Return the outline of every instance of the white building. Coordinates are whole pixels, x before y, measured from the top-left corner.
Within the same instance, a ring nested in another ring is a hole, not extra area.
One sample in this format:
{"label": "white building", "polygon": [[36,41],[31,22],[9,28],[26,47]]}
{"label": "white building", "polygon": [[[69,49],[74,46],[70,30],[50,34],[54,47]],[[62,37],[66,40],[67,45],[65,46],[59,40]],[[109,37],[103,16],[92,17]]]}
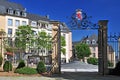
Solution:
{"label": "white building", "polygon": [[[0,0],[0,19],[1,17],[0,22],[1,20],[0,25],[1,27],[2,25],[1,29],[5,29],[4,30],[8,35],[8,37],[15,37],[15,33],[18,28],[18,26],[27,25],[28,25],[32,26],[32,30],[37,34],[39,31],[44,30],[48,35],[52,35],[52,25],[48,22],[50,22],[50,20],[48,16],[44,16],[36,15],[29,13],[27,13],[25,8],[24,8],[20,5],[19,4],[10,2],[6,0]],[[70,31],[65,23],[61,23],[61,27],[65,27],[67,29],[65,30],[61,29],[61,35],[65,37],[66,43],[66,47],[65,45],[66,50],[66,54],[65,55],[61,54],[61,56],[62,60],[68,63],[70,60],[72,56],[72,35],[71,31]],[[40,55],[44,56],[48,56],[48,51],[43,51],[45,52],[41,54],[40,52],[39,55],[42,56]],[[33,50],[34,55],[35,54],[37,54],[37,48],[35,53]],[[46,62],[48,60],[50,60],[46,58]],[[31,56],[30,54],[29,56]],[[32,50],[31,51],[32,53]],[[3,52],[2,53],[3,55]]]}

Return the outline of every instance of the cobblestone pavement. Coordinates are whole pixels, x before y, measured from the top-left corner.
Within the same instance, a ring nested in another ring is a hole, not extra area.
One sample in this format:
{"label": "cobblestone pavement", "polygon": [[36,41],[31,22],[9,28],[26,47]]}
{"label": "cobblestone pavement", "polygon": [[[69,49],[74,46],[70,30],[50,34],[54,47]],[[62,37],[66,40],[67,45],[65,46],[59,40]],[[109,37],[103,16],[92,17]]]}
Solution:
{"label": "cobblestone pavement", "polygon": [[61,67],[61,71],[64,72],[98,72],[98,66],[96,65],[89,64],[78,61],[73,61],[73,62],[65,64],[62,64]]}

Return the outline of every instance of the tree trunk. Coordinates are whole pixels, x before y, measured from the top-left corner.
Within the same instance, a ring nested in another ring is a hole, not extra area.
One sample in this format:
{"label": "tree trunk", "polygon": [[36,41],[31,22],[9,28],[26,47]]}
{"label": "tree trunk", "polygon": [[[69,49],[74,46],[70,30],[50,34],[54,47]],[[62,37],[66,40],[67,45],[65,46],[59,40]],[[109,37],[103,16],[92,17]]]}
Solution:
{"label": "tree trunk", "polygon": [[83,62],[85,62],[85,58],[84,57],[82,58]]}

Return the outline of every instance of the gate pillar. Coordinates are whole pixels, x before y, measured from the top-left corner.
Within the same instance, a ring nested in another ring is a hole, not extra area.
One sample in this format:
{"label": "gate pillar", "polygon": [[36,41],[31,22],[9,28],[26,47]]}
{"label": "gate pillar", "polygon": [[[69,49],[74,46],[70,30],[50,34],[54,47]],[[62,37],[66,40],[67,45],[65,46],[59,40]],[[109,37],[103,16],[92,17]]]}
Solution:
{"label": "gate pillar", "polygon": [[104,75],[108,74],[108,68],[107,64],[108,66],[107,55],[107,26],[108,20],[101,20],[97,23],[99,24],[98,35],[98,70],[100,74]]}
{"label": "gate pillar", "polygon": [[61,73],[61,40],[60,42],[61,38],[60,40],[61,35],[60,24],[60,22],[56,21],[51,21],[52,29],[52,71],[50,72],[55,73],[59,73],[57,74]]}

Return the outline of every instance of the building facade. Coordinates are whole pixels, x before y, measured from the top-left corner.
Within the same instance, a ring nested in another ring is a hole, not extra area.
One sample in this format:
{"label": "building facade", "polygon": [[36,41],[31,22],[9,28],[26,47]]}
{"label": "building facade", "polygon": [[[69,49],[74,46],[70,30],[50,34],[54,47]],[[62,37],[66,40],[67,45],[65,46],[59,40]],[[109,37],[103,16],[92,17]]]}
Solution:
{"label": "building facade", "polygon": [[[92,54],[88,57],[93,57],[98,59],[98,36],[95,34],[88,36],[82,38],[81,41],[74,43],[76,44],[81,43],[85,43],[89,46],[91,53]],[[109,62],[113,64],[114,67],[115,65],[115,52],[113,48],[113,47],[108,44],[107,47],[107,57]],[[86,60],[87,62],[87,57]]]}
{"label": "building facade", "polygon": [[[36,34],[41,31],[45,31],[47,34],[51,36],[52,34],[52,24],[50,24],[51,19],[50,21],[48,14],[47,16],[43,16],[37,15],[30,13],[26,12],[26,8],[25,8],[19,4],[7,1],[8,0],[0,0],[0,29],[2,29],[6,32],[7,36],[8,37],[12,37],[14,41],[15,35],[16,30],[17,32],[18,26],[26,25],[30,25],[32,28],[32,29],[35,33]],[[65,23],[59,22],[61,23],[61,27],[65,27],[66,29],[67,30],[62,30],[61,28],[61,35],[65,37],[66,44],[65,49],[66,47],[66,51],[65,55],[61,54],[61,58],[62,60],[65,59],[65,62],[69,62],[72,56],[72,35],[71,31],[70,31]],[[39,53],[37,57],[40,56],[44,56],[45,58],[46,63],[48,60],[50,60],[45,57],[49,55],[47,50],[46,49],[43,53]],[[32,48],[30,53],[34,53],[32,54],[34,55],[38,53],[37,51],[39,50],[36,49],[34,50],[32,50]],[[26,55],[28,56],[24,56],[27,57],[31,57],[32,55]],[[3,50],[2,54],[6,53],[5,52],[5,50]],[[36,52],[34,51],[36,50]],[[39,51],[41,51],[40,49]]]}

